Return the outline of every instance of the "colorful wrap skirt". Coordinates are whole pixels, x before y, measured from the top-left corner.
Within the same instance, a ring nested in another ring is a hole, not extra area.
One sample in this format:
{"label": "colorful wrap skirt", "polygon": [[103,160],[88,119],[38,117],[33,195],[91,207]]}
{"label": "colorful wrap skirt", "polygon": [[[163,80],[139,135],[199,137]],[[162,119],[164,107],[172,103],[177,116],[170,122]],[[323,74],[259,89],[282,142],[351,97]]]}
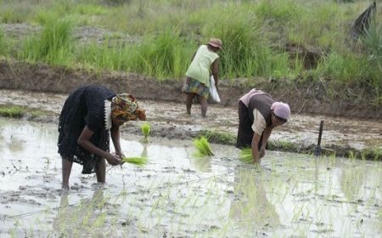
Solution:
{"label": "colorful wrap skirt", "polygon": [[185,93],[193,93],[208,99],[209,95],[209,89],[206,85],[195,79],[191,78],[186,78],[188,79],[188,83],[186,82],[185,86],[184,86],[182,91]]}

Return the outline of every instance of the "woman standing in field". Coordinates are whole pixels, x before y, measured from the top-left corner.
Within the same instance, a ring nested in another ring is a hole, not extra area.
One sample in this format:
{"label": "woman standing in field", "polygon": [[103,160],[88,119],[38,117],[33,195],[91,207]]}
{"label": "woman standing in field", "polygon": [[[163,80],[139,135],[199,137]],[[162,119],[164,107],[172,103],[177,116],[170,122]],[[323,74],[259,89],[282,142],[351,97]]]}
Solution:
{"label": "woman standing in field", "polygon": [[265,154],[265,150],[267,142],[271,134],[272,129],[285,123],[290,118],[290,108],[288,104],[280,102],[276,102],[270,95],[260,90],[253,89],[239,99],[239,126],[238,130],[237,143],[236,145],[238,148],[251,147],[254,162],[260,162],[260,160]]}
{"label": "woman standing in field", "polygon": [[197,96],[200,102],[201,106],[201,113],[203,117],[206,117],[207,107],[207,100],[209,95],[210,79],[210,74],[214,77],[216,88],[218,87],[218,72],[219,56],[217,52],[222,49],[222,40],[213,38],[205,45],[201,45],[193,56],[192,61],[186,73],[187,78],[186,80],[186,84],[183,90],[187,95],[186,100],[186,105],[187,113],[191,114],[192,99]]}
{"label": "woman standing in field", "polygon": [[[69,189],[69,179],[73,162],[83,165],[82,174],[96,173],[97,182],[101,183],[105,183],[105,171],[106,167],[105,158],[110,165],[116,165],[121,164],[122,153],[120,143],[120,134],[119,127],[127,121],[136,119],[145,120],[145,112],[139,108],[136,100],[133,96],[124,93],[116,95],[114,92],[104,87],[91,85],[79,88],[72,92],[66,100],[61,112],[59,119],[59,124],[58,151],[62,158],[62,185],[63,189]],[[116,155],[109,153],[109,130],[115,149]]]}

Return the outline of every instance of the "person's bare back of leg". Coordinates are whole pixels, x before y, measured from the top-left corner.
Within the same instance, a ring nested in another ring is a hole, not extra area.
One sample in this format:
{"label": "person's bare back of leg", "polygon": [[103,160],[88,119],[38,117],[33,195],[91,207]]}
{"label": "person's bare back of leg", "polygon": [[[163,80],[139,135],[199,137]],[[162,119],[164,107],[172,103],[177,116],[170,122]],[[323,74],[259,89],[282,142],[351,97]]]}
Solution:
{"label": "person's bare back of leg", "polygon": [[62,188],[68,190],[69,188],[69,179],[71,172],[73,162],[69,160],[66,158],[62,157]]}

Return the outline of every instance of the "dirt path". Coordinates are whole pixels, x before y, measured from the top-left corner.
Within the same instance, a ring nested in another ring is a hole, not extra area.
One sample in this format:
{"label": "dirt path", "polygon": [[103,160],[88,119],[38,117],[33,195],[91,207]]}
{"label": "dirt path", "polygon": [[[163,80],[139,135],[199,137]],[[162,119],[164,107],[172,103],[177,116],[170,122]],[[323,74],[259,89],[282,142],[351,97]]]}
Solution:
{"label": "dirt path", "polygon": [[[317,141],[319,122],[324,119],[324,130],[322,142],[322,146],[339,154],[342,154],[349,150],[359,151],[364,149],[377,148],[382,149],[382,121],[358,120],[336,117],[314,116],[294,114],[286,126],[275,129],[271,136],[270,141],[279,145],[280,149],[293,151],[306,150],[306,148],[313,148]],[[205,119],[200,116],[200,109],[199,105],[193,105],[191,117],[185,114],[185,105],[178,103],[147,100],[141,100],[141,106],[146,109],[148,121],[152,126],[152,135],[156,136],[169,138],[188,139],[197,135],[202,131],[213,131],[224,132],[232,137],[233,140],[236,135],[238,123],[237,110],[235,107],[224,107],[217,105],[209,105],[207,118]],[[0,105],[10,104],[19,105],[53,112],[54,116],[46,117],[40,120],[50,121],[56,123],[61,108],[67,95],[62,94],[42,93],[31,92],[15,90],[0,90]],[[141,122],[132,122],[123,127],[126,132],[140,133],[140,128]],[[290,146],[294,148],[284,148]]]}

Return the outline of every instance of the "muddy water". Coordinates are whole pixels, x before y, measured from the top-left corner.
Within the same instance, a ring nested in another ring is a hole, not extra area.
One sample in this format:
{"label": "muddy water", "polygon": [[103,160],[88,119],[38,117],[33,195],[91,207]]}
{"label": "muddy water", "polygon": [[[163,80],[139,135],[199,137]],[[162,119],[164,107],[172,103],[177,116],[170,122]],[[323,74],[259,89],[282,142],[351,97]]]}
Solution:
{"label": "muddy water", "polygon": [[110,235],[122,237],[251,237],[284,236],[376,237],[382,233],[382,162],[376,162],[335,158],[315,158],[304,155],[268,151],[260,167],[243,163],[238,159],[239,151],[231,146],[212,145],[215,156],[211,158],[195,158],[192,141],[174,141],[152,138],[149,144],[140,143],[140,137],[123,134],[122,146],[127,156],[147,155],[150,161],[144,168],[128,164],[116,167],[107,167],[107,184],[103,186],[96,185],[94,175],[80,175],[81,167],[74,164],[71,177],[71,192],[65,195],[60,194],[61,161],[56,151],[57,130],[55,125],[0,119],[0,237],[14,236],[32,237],[47,236],[106,236]]}
{"label": "muddy water", "polygon": [[[297,114],[292,114],[291,120],[285,125],[275,129],[270,138],[271,141],[286,141],[295,143],[303,147],[317,144],[318,128],[321,120],[325,120],[322,141],[322,146],[328,148],[336,147],[360,150],[367,148],[378,148],[382,149],[382,121],[370,120],[358,120],[346,118],[334,117],[329,117],[318,115],[314,116]],[[234,135],[237,133],[238,121],[237,108],[212,105],[208,107],[207,119],[201,118],[199,105],[193,105],[192,110],[192,116],[185,115],[185,106],[182,104],[171,102],[140,100],[141,105],[146,111],[148,121],[153,125],[153,131],[158,135],[169,138],[189,138],[189,132],[208,129],[228,132]],[[0,104],[11,104],[25,106],[44,110],[52,112],[58,115],[67,96],[61,94],[41,93],[15,90],[0,90]],[[135,130],[140,131],[138,126]]]}

